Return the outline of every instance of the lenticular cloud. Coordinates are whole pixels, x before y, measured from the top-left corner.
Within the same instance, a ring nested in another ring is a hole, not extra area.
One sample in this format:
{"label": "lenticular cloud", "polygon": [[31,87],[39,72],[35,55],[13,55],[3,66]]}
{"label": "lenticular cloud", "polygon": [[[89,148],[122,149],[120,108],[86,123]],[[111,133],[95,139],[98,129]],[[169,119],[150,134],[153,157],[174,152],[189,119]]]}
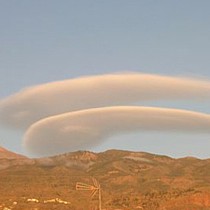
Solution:
{"label": "lenticular cloud", "polygon": [[210,133],[210,115],[194,112],[172,109],[166,109],[146,107],[114,107],[98,108],[67,113],[60,115],[44,119],[33,124],[27,131],[24,138],[24,144],[31,153],[43,156],[48,155],[53,155],[70,151],[85,149],[89,147],[94,146],[102,142],[108,137],[118,133],[138,131],[144,130],[149,131],[184,132]]}
{"label": "lenticular cloud", "polygon": [[163,100],[205,100],[210,98],[210,82],[196,79],[135,73],[128,73],[124,74],[114,74],[84,77],[80,78],[49,83],[28,88],[21,91],[0,101],[0,123],[9,127],[23,130],[27,130],[24,139],[24,146],[33,153],[41,155],[48,155],[80,149],[84,149],[97,144],[111,135],[123,132],[132,132],[138,130],[151,130],[191,132],[209,132],[209,115],[178,110],[163,109],[143,107],[122,107],[138,102],[152,101]]}
{"label": "lenticular cloud", "polygon": [[210,98],[210,81],[205,81],[185,78],[161,76],[144,74],[114,74],[98,76],[93,76],[50,83],[28,88],[5,99],[0,102],[0,122],[12,127],[25,129],[37,121],[47,117],[64,113],[86,109],[110,106],[127,105],[137,102],[154,101],[160,100],[189,99],[199,100],[203,99]]}

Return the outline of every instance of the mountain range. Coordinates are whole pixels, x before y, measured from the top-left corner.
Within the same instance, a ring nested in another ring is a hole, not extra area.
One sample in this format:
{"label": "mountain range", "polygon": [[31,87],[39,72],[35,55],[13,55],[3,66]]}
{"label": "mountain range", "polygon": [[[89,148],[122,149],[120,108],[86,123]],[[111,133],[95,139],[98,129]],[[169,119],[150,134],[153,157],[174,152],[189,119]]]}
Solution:
{"label": "mountain range", "polygon": [[[100,187],[102,195],[102,209],[111,210],[132,210],[136,209],[151,210],[210,210],[210,159],[203,160],[192,157],[188,157],[176,159],[161,155],[139,152],[113,150],[97,153],[86,151],[79,151],[51,157],[33,159],[20,155],[14,153],[0,147],[0,210],[16,209],[19,210],[48,210],[57,209],[61,210],[70,209],[78,210],[89,209],[97,209],[98,201],[98,186],[96,182],[100,183]],[[76,184],[82,183],[83,190],[76,190]]]}

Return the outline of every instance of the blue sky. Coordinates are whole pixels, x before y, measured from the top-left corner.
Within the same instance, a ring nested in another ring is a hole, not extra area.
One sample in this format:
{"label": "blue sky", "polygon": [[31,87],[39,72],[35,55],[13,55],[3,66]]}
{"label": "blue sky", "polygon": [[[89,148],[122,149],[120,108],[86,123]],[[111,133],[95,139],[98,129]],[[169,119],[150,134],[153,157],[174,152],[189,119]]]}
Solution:
{"label": "blue sky", "polygon": [[[71,78],[87,75],[102,74],[113,72],[132,71],[170,75],[194,76],[206,79],[210,78],[210,15],[209,11],[210,1],[206,0],[184,0],[180,1],[166,0],[155,1],[149,0],[97,0],[44,0],[28,0],[14,1],[0,0],[0,71],[1,75],[0,86],[0,98],[3,98],[25,87],[46,82]],[[178,157],[183,156],[197,156],[203,158],[210,157],[210,136],[204,135],[189,135],[157,133],[142,133],[114,137],[98,147],[92,150],[101,151],[112,148],[145,151]],[[0,132],[0,144],[17,152],[25,153],[21,147],[21,133],[1,127]],[[144,103],[148,105],[182,108],[210,113],[210,100],[204,103],[193,103],[188,101]]]}

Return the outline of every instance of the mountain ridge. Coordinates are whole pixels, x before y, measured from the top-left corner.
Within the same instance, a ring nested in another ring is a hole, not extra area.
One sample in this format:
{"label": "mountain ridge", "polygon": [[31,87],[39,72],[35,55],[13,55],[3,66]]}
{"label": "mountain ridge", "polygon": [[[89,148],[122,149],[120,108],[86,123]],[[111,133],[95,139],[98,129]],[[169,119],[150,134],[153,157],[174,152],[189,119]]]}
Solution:
{"label": "mountain ridge", "polygon": [[7,149],[0,146],[0,159],[21,159],[25,158],[23,159],[28,159],[26,156],[19,154],[13,152],[8,150]]}
{"label": "mountain ridge", "polygon": [[[31,209],[43,210],[58,209],[68,209],[81,210],[85,206],[90,209],[97,204],[97,198],[90,200],[88,191],[79,192],[74,189],[77,182],[81,182],[93,185],[92,177],[95,177],[101,185],[103,196],[103,208],[110,210],[117,209],[128,210],[133,209],[156,210],[176,210],[180,209],[185,210],[210,210],[210,159],[200,159],[189,157],[176,159],[163,155],[152,154],[145,152],[137,152],[121,150],[109,150],[107,151],[98,153],[87,151],[79,151],[50,157],[30,159],[0,159],[0,186],[1,184],[0,193],[1,193],[0,204],[8,199],[8,205],[12,205],[9,201],[18,202],[18,209],[25,210],[30,210],[30,206],[24,198],[30,199],[33,198],[39,199],[39,204],[33,204]],[[72,203],[68,208],[59,204],[52,206],[43,204],[45,200],[53,199],[58,198]]]}

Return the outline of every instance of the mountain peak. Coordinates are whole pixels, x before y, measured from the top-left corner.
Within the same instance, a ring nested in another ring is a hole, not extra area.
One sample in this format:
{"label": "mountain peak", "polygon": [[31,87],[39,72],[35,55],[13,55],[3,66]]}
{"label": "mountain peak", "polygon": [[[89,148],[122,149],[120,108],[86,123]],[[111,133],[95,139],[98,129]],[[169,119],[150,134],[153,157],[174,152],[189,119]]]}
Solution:
{"label": "mountain peak", "polygon": [[18,154],[17,154],[6,149],[0,146],[0,159],[23,159],[24,158],[25,160],[26,157],[22,155]]}
{"label": "mountain peak", "polygon": [[6,149],[0,146],[0,152],[2,152],[6,151]]}

